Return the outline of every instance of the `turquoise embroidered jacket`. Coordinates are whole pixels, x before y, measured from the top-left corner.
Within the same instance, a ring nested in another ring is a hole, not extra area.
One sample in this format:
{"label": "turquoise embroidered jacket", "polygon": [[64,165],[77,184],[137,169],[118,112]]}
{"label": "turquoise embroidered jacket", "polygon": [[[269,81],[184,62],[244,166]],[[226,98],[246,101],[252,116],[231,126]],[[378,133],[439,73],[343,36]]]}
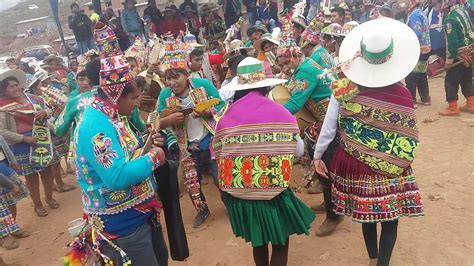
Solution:
{"label": "turquoise embroidered jacket", "polygon": [[317,67],[314,60],[310,58],[305,58],[295,71],[292,78],[286,86],[291,94],[290,99],[283,106],[294,115],[301,110],[308,100],[313,100],[318,102],[331,96],[330,81],[329,79],[317,77],[323,73],[322,70]]}
{"label": "turquoise embroidered jacket", "polygon": [[83,114],[83,118],[78,125],[74,139],[76,150],[76,164],[78,171],[77,181],[82,191],[82,198],[85,211],[89,214],[118,214],[150,199],[155,195],[155,182],[151,175],[155,165],[150,155],[141,156],[135,159],[131,159],[133,153],[139,146],[139,142],[136,136],[132,134],[123,137],[123,128],[131,132],[128,121],[117,121],[107,114],[111,107],[102,104],[93,102],[90,106],[86,107]]}

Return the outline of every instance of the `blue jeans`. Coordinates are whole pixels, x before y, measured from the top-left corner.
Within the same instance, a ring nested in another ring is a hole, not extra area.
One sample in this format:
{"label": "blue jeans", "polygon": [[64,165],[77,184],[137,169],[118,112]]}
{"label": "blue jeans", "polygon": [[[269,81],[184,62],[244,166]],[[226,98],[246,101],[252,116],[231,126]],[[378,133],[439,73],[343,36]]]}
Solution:
{"label": "blue jeans", "polygon": [[314,2],[315,3],[311,3],[310,6],[307,16],[307,21],[308,25],[316,16],[319,10],[320,2],[320,0],[313,0]]}
{"label": "blue jeans", "polygon": [[94,41],[92,37],[90,39],[83,41],[77,41],[78,48],[81,54],[83,54],[90,50],[95,49],[96,49],[96,46]]}
{"label": "blue jeans", "polygon": [[[145,223],[130,234],[126,236],[113,240],[113,242],[123,250],[131,261],[132,265],[137,266],[168,266],[168,251],[165,243],[161,226],[154,226],[149,223]],[[122,258],[119,252],[106,243],[101,249],[102,253],[112,259],[116,266],[122,265]]]}
{"label": "blue jeans", "polygon": [[257,19],[257,15],[255,11],[250,11],[252,12],[248,12],[249,21],[250,25],[251,26],[255,25]]}

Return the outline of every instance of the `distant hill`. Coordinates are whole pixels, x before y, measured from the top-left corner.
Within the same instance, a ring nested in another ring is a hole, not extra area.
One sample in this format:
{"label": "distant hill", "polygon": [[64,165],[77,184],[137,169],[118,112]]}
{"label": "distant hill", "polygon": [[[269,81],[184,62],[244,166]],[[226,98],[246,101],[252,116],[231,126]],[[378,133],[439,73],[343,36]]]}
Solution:
{"label": "distant hill", "polygon": [[[4,11],[0,11],[0,35],[9,35],[11,34],[16,35],[15,23],[24,20],[32,19],[45,16],[52,16],[49,0],[24,0],[14,7]],[[84,2],[86,1],[63,0],[59,5],[59,12],[63,26],[68,26],[64,23],[67,21],[67,17],[70,15],[70,11],[69,7],[72,2]],[[29,5],[35,5],[39,7],[38,9],[30,10],[28,8]]]}

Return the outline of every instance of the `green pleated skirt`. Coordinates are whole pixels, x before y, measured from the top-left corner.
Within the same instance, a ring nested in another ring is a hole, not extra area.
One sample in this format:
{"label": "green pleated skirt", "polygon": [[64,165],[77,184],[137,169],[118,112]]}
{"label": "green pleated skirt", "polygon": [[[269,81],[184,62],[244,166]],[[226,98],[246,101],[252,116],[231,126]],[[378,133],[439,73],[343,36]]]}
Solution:
{"label": "green pleated skirt", "polygon": [[224,193],[224,201],[227,208],[232,230],[236,236],[244,238],[247,242],[251,242],[253,247],[261,246],[270,243],[276,245],[285,245],[287,237],[294,234],[309,234],[309,229],[312,222],[316,217],[312,210],[299,199],[294,194],[291,189],[287,189],[271,200],[247,200],[236,198],[227,193]]}

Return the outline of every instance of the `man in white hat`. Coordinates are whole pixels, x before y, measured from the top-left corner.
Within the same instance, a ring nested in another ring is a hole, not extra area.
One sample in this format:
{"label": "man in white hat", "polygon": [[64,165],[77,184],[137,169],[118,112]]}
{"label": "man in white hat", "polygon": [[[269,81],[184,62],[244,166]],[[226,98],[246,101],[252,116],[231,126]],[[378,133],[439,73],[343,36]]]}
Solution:
{"label": "man in white hat", "polygon": [[[331,94],[330,84],[330,80],[322,76],[324,68],[314,60],[310,58],[304,58],[289,29],[291,29],[288,18],[286,18],[283,28],[280,40],[280,45],[277,50],[276,63],[283,76],[289,80],[285,86],[291,94],[289,100],[282,105],[294,115],[304,109],[308,110],[312,114],[313,121],[309,126],[303,129],[305,134],[304,138],[310,158],[313,152],[312,148],[317,141],[325,115]],[[325,199],[325,207],[328,211],[326,219],[316,232],[317,236],[326,236],[331,234],[343,218],[335,214],[332,210],[330,194],[330,183],[322,188],[326,187],[324,195]]]}

